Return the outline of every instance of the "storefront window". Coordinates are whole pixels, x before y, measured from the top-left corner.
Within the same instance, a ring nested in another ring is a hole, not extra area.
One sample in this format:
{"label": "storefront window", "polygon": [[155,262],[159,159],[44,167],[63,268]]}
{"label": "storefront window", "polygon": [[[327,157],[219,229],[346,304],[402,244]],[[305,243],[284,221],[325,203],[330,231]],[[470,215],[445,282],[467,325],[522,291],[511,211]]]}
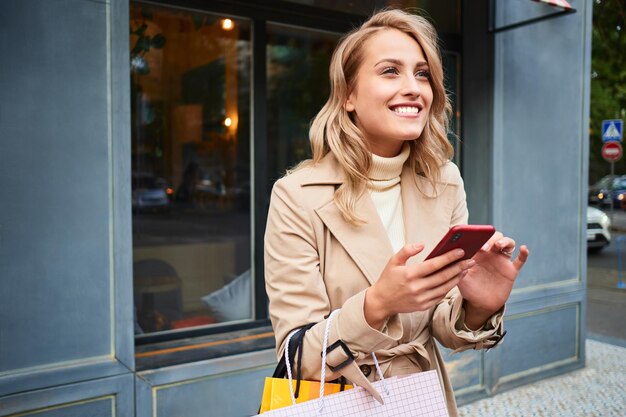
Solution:
{"label": "storefront window", "polygon": [[130,16],[132,152],[133,265],[134,277],[135,333],[142,334],[251,319],[253,301],[251,267],[250,162],[250,82],[251,54],[250,23],[245,20],[205,13],[191,12],[131,2]]}

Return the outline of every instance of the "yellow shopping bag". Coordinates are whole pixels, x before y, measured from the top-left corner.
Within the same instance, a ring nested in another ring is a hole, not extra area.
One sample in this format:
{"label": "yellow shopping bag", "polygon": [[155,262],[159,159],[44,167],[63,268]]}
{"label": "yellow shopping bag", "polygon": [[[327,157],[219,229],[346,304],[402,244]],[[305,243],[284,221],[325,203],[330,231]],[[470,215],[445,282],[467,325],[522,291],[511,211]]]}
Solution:
{"label": "yellow shopping bag", "polygon": [[[266,377],[264,387],[261,405],[260,409],[260,413],[292,405],[292,401],[289,386],[289,379],[281,378]],[[295,403],[299,403],[313,399],[319,398],[320,390],[320,382],[314,381],[300,380],[299,394]],[[330,395],[341,391],[341,384],[335,383],[324,383],[324,395]],[[344,391],[353,388],[353,386],[345,384]],[[293,389],[296,390],[297,381],[293,380],[292,385]]]}
{"label": "yellow shopping bag", "polygon": [[[279,362],[271,378],[266,376],[259,414],[265,412],[293,405],[292,395],[295,399],[296,403],[301,403],[313,399],[319,398],[320,394],[320,381],[309,381],[301,379],[300,364],[302,356],[303,340],[306,331],[316,323],[310,323],[295,330],[288,335],[284,355]],[[329,395],[354,387],[351,385],[330,382],[324,384],[324,395]],[[291,364],[296,364],[296,373],[295,378],[292,378],[291,371]],[[298,359],[296,359],[296,352],[300,353]],[[292,384],[292,391],[289,385],[290,381]]]}

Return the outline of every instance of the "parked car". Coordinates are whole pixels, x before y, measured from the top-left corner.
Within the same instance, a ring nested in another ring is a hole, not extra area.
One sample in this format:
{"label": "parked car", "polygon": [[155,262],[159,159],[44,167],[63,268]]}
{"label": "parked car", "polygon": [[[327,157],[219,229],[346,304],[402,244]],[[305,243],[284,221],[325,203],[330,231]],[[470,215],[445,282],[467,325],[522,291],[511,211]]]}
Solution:
{"label": "parked car", "polygon": [[614,175],[608,175],[589,188],[589,203],[603,207],[609,207],[611,203],[611,198],[613,201],[614,207],[618,208],[622,207],[622,202],[626,202],[626,176],[622,175],[618,176]]}
{"label": "parked car", "polygon": [[170,208],[170,197],[173,192],[164,179],[149,175],[133,174],[132,203],[132,207],[134,211],[147,210],[152,210],[156,211],[167,210]]}
{"label": "parked car", "polygon": [[588,206],[587,211],[587,247],[589,252],[598,252],[610,244],[611,240],[610,227],[610,220],[608,215],[602,211],[596,208]]}

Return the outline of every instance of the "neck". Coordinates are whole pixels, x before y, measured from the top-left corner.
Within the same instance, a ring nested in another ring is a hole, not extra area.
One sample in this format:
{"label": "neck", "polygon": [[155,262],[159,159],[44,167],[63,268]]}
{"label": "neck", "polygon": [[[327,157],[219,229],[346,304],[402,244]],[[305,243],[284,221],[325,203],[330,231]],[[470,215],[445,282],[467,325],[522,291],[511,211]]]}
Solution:
{"label": "neck", "polygon": [[404,145],[398,154],[392,157],[383,157],[376,154],[372,154],[372,164],[368,173],[369,181],[377,181],[394,179],[399,177],[402,171],[404,164],[408,158],[410,153],[410,148],[408,144]]}
{"label": "neck", "polygon": [[378,144],[378,143],[374,144],[370,143],[369,145],[369,149],[372,154],[385,158],[391,158],[399,155],[402,151],[404,147],[405,143],[403,142],[393,142],[395,143]]}

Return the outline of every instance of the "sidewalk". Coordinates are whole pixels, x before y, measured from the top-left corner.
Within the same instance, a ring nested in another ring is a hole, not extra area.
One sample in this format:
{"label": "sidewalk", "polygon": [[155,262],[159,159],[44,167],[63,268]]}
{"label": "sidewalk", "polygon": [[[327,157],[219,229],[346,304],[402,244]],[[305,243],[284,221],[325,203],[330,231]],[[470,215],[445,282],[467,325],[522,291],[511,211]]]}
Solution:
{"label": "sidewalk", "polygon": [[626,347],[604,343],[594,340],[586,339],[586,368],[524,386],[460,407],[460,417],[622,417],[626,416]]}

